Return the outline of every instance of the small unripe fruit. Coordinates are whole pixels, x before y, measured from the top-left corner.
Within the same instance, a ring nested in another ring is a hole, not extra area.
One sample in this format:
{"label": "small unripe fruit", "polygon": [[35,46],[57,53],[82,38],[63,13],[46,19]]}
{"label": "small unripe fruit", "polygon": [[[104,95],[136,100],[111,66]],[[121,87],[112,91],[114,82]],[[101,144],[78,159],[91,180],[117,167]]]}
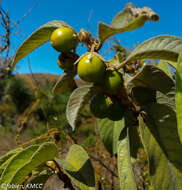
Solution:
{"label": "small unripe fruit", "polygon": [[117,71],[107,71],[105,75],[104,82],[104,89],[107,93],[112,94],[119,94],[117,93],[121,92],[122,87],[124,82],[123,79],[122,74]]}
{"label": "small unripe fruit", "polygon": [[65,68],[65,64],[63,60],[62,55],[60,54],[57,59],[57,63],[60,68],[63,69]]}
{"label": "small unripe fruit", "polygon": [[75,61],[80,57],[76,54],[71,52],[67,53],[61,53],[58,57],[57,62],[59,67],[64,70],[64,72],[68,73],[72,73],[76,74],[76,65],[74,65]]}
{"label": "small unripe fruit", "polygon": [[116,102],[111,104],[110,104],[108,109],[107,116],[110,120],[117,121],[122,119],[125,111],[125,109],[124,105],[118,102]]}
{"label": "small unripe fruit", "polygon": [[95,117],[100,118],[105,118],[107,115],[109,104],[110,104],[109,101],[108,97],[104,95],[98,94],[96,95],[91,99],[90,106],[90,110]]}
{"label": "small unripe fruit", "polygon": [[77,41],[76,34],[73,29],[72,29],[68,27],[62,27],[60,28],[59,28],[53,31],[50,38],[52,46],[53,46],[53,48],[60,52],[64,52],[65,53],[71,51],[71,50],[76,48],[77,44]]}
{"label": "small unripe fruit", "polygon": [[91,82],[97,82],[101,80],[103,80],[104,75],[105,71],[105,67],[104,63],[101,59],[100,57],[93,53],[89,53],[82,57],[78,63],[77,68],[77,72],[80,78],[84,80],[84,81]]}

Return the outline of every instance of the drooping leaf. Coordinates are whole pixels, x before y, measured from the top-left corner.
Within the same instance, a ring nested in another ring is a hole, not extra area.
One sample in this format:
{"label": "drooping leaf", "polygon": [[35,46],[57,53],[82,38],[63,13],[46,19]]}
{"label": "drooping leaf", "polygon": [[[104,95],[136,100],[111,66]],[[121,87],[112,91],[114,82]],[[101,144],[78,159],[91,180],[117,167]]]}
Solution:
{"label": "drooping leaf", "polygon": [[[166,155],[160,145],[151,131],[145,123],[144,123],[142,118],[140,118],[139,121],[141,136],[145,151],[146,151],[149,163],[149,170],[150,174],[151,182],[155,190],[174,190],[181,189],[182,185],[182,172],[176,168],[173,164],[166,156]],[[171,140],[174,140],[170,138],[171,139],[168,139],[169,144],[169,148],[175,150],[175,147],[171,147],[174,145],[171,146]],[[176,152],[174,153],[173,157],[177,159],[177,154],[181,155],[180,154],[176,148]],[[169,135],[173,136],[173,132]],[[169,127],[173,128],[173,125]],[[162,132],[165,133],[165,130]]]}
{"label": "drooping leaf", "polygon": [[[163,93],[159,91],[156,92],[156,95],[157,103],[161,104],[165,104],[169,106],[173,109],[176,110],[175,99],[175,89],[174,85],[171,85],[171,90],[170,88],[165,92],[164,90]],[[164,71],[166,75],[172,79],[172,74],[168,64],[168,62],[162,60],[162,62],[161,60],[157,66],[160,70]],[[161,79],[164,79],[162,77],[161,77]],[[164,82],[163,83],[165,82],[162,80]]]}
{"label": "drooping leaf", "polygon": [[[38,145],[34,145],[29,147],[24,150],[23,150],[14,157],[13,156],[11,160],[8,164],[3,172],[1,177],[0,180],[0,185],[2,182],[6,183],[10,183],[12,180],[14,176],[19,169],[19,167],[20,169],[32,155],[37,149],[38,147]],[[4,188],[0,187],[1,190],[5,190]]]}
{"label": "drooping leaf", "polygon": [[14,149],[8,152],[4,155],[0,157],[0,167],[1,169],[1,165],[14,155],[18,153],[23,149],[21,148],[18,148]]}
{"label": "drooping leaf", "polygon": [[81,146],[75,144],[70,147],[68,154],[65,161],[57,158],[55,158],[55,161],[63,168],[65,173],[72,181],[72,182],[82,190],[95,190],[95,181],[94,170],[92,166],[91,162],[87,153]]}
{"label": "drooping leaf", "polygon": [[68,26],[69,28],[69,25],[62,21],[56,21],[56,20],[47,23],[43,25],[30,35],[21,45],[17,50],[15,55],[14,58],[12,66],[13,64],[13,68],[16,64],[18,62],[24,57],[43,44],[50,40],[50,36],[53,31],[58,28],[64,26]]}
{"label": "drooping leaf", "polygon": [[179,138],[178,134],[177,123],[176,114],[174,110],[170,107],[168,105],[162,104],[154,103],[145,107],[145,123],[148,128],[149,128],[150,132],[153,136],[168,160],[173,165],[181,172],[182,172],[182,153],[181,155],[182,149],[182,145]]}
{"label": "drooping leaf", "polygon": [[68,103],[67,102],[66,115],[67,119],[73,130],[75,129],[76,122],[79,115],[80,110],[84,107],[85,103],[86,105],[90,99],[92,95],[93,89],[94,89],[92,85],[85,85],[83,86],[78,88],[74,90],[70,96]]}
{"label": "drooping leaf", "polygon": [[176,109],[177,121],[178,133],[180,138],[181,144],[182,142],[182,50],[181,52],[177,63],[176,76],[176,98],[175,96],[176,104]]}
{"label": "drooping leaf", "polygon": [[138,126],[130,126],[129,129],[129,134],[130,150],[130,155],[133,159],[137,159],[137,154],[139,150],[139,148],[142,148],[142,144],[138,133]]}
{"label": "drooping leaf", "polygon": [[129,62],[134,60],[145,59],[151,59],[149,58],[157,59],[161,59],[170,61],[177,62],[178,57],[180,52],[182,49],[182,38],[174,36],[166,35],[159,35],[161,36],[154,37],[146,41],[145,41],[140,45],[136,47],[134,51],[131,52],[131,53],[126,60],[126,62]]}
{"label": "drooping leaf", "polygon": [[181,126],[182,120],[182,115],[181,111],[182,111],[181,107],[182,99],[181,101],[182,95],[182,86],[181,88],[182,82],[182,50],[181,52],[178,59],[176,73],[176,95],[175,99],[176,103],[176,109],[178,128],[178,132],[180,137],[181,143],[182,141],[182,130]]}
{"label": "drooping leaf", "polygon": [[19,153],[22,149],[23,148],[18,148],[14,149],[8,152],[2,156],[0,158],[0,178],[3,171],[6,167],[13,156]]}
{"label": "drooping leaf", "polygon": [[115,16],[110,25],[100,22],[98,28],[99,37],[102,43],[106,39],[112,35],[119,33],[130,31],[140,27],[144,25],[147,20],[159,21],[159,16],[155,13],[149,8],[148,7],[140,8],[135,8],[133,4],[132,3],[128,3],[126,7],[120,12]]}
{"label": "drooping leaf", "polygon": [[[129,129],[129,134],[130,150],[130,156],[134,159],[138,158],[137,157],[137,153],[139,148],[141,148],[141,144],[138,132],[137,130],[138,126],[138,121],[136,117],[131,111],[127,110],[126,109],[124,116],[124,123],[125,127],[128,127]],[[122,134],[121,132],[119,140],[120,139],[122,138]]]}
{"label": "drooping leaf", "polygon": [[136,182],[135,179],[134,174],[132,168],[131,158],[130,151],[130,144],[129,131],[129,127],[126,127],[123,132],[122,137],[118,142],[118,170],[120,185],[120,189],[125,190],[137,190]]}
{"label": "drooping leaf", "polygon": [[150,88],[144,87],[140,87],[141,86],[137,87],[133,87],[131,93],[133,98],[136,102],[137,104],[142,105],[146,105],[152,102],[156,102],[156,91]]}
{"label": "drooping leaf", "polygon": [[118,169],[120,185],[120,188],[124,190],[129,190],[127,189],[136,190],[137,188],[136,181],[134,173],[132,164],[136,161],[138,150],[140,147],[141,149],[141,143],[137,128],[138,122],[131,112],[130,111],[126,111],[125,115],[123,120],[124,120],[123,124],[125,127],[120,134],[120,136],[118,142],[118,148],[117,152],[118,158]]}
{"label": "drooping leaf", "polygon": [[161,61],[157,64],[157,67],[163,71],[172,79],[172,74],[169,66],[169,62],[163,60],[159,60]]}
{"label": "drooping leaf", "polygon": [[167,94],[167,95],[164,94],[158,91],[157,90],[156,100],[157,98],[157,103],[162,104],[168,105],[170,107],[174,110],[176,110],[175,99],[175,89],[173,89],[168,93]]}
{"label": "drooping leaf", "polygon": [[156,67],[152,65],[145,65],[139,73],[135,76],[133,78],[131,81],[135,86],[140,87],[144,87],[151,88],[151,89],[159,91],[167,95],[168,96],[170,96],[170,92],[175,89],[175,85],[172,79],[163,71]]}
{"label": "drooping leaf", "polygon": [[[24,186],[25,188],[26,186],[26,190],[37,190],[39,187],[39,189],[43,189],[44,185],[50,176],[54,174],[52,172],[48,170],[45,170],[41,172],[37,172],[33,174],[32,175],[28,180]],[[33,186],[35,184],[38,186]]]}
{"label": "drooping leaf", "polygon": [[50,143],[48,142],[43,144],[42,144],[36,151],[32,156],[30,161],[19,170],[14,177],[12,182],[18,182],[22,181],[22,180],[28,173],[41,164],[49,160],[52,160],[58,153],[56,145],[54,143]]}
{"label": "drooping leaf", "polygon": [[59,79],[55,85],[52,90],[53,94],[54,93],[68,92],[72,92],[76,87],[76,84],[73,76],[67,73],[64,73]]}
{"label": "drooping leaf", "polygon": [[117,153],[117,145],[121,132],[125,126],[124,123],[124,119],[123,119],[119,121],[112,121],[107,118],[103,119],[98,119],[97,122],[98,129],[100,137],[105,147],[109,152],[112,156],[113,155]]}
{"label": "drooping leaf", "polygon": [[[11,161],[9,162],[7,166],[3,172],[1,177],[0,179],[0,183],[4,182],[4,183],[8,184],[12,183],[16,184],[20,184],[27,175],[35,168],[46,161],[51,160],[56,156],[57,156],[57,148],[54,143],[50,143],[48,142],[38,146],[40,145],[33,145],[23,150],[14,156],[13,156]],[[0,186],[0,189],[5,190],[8,188],[1,188]]]}

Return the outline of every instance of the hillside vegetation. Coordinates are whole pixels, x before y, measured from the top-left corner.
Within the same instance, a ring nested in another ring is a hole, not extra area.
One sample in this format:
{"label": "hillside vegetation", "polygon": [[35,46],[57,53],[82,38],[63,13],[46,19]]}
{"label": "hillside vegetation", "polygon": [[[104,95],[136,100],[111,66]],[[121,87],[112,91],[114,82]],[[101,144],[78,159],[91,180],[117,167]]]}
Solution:
{"label": "hillside vegetation", "polygon": [[[46,139],[48,140],[51,138],[62,147],[60,151],[63,158],[68,151],[69,145],[76,143],[80,144],[89,152],[95,167],[96,171],[98,174],[98,178],[102,178],[103,183],[109,190],[112,186],[119,187],[118,179],[116,177],[117,170],[115,157],[111,157],[109,153],[105,150],[103,145],[100,140],[96,126],[96,119],[91,114],[88,106],[85,107],[79,119],[77,130],[73,132],[66,119],[65,113],[66,105],[70,92],[67,92],[63,89],[52,94],[52,89],[60,77],[59,75],[48,74],[44,74],[24,74],[12,76],[5,78],[1,81],[1,85],[3,88],[3,92],[1,97],[0,112],[0,155],[1,155],[14,148],[20,146],[26,147],[27,145],[34,144]],[[76,84],[80,86],[86,84],[81,80],[76,78]],[[50,182],[53,186],[57,184],[56,177],[53,181],[51,177]]]}

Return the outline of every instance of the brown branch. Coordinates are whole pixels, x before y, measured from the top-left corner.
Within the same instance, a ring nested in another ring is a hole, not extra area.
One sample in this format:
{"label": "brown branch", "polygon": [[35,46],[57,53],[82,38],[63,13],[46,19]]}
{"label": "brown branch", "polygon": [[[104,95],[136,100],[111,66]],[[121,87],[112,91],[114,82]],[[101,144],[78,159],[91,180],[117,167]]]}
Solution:
{"label": "brown branch", "polygon": [[[0,8],[0,23],[4,31],[4,34],[1,34],[1,40],[0,38],[1,44],[0,49],[0,53],[6,52],[6,54],[7,58],[9,53],[10,47],[10,37],[11,35],[15,35],[19,33],[21,31],[20,28],[21,27],[18,27],[18,25],[31,11],[38,3],[41,0],[36,0],[34,4],[20,19],[16,22],[14,22],[14,21],[10,19],[8,12],[9,11],[5,11],[2,7],[1,5]],[[12,31],[15,27],[19,28],[19,29],[16,33],[12,33]],[[12,23],[14,24],[12,27]],[[1,0],[0,3],[2,2]]]}
{"label": "brown branch", "polygon": [[118,175],[116,174],[102,162],[100,159],[89,153],[87,154],[94,160],[98,162],[100,163],[98,164],[100,164],[108,171],[113,175],[111,176],[117,177],[118,179]]}
{"label": "brown branch", "polygon": [[54,161],[54,162],[56,166],[59,170],[59,172],[57,174],[60,180],[64,182],[64,188],[68,188],[70,190],[75,190],[75,189],[72,184],[70,178],[65,174],[63,172],[60,167],[56,161]]}
{"label": "brown branch", "polygon": [[5,31],[5,32],[1,37],[1,44],[0,53],[4,53],[2,52],[6,51],[8,57],[10,46],[10,22],[11,24],[10,19],[8,13],[8,11],[5,11],[1,6],[0,8],[0,12],[1,24]]}
{"label": "brown branch", "polygon": [[118,70],[124,67],[126,63],[127,65],[127,62],[125,61],[122,62],[114,68],[117,70]]}

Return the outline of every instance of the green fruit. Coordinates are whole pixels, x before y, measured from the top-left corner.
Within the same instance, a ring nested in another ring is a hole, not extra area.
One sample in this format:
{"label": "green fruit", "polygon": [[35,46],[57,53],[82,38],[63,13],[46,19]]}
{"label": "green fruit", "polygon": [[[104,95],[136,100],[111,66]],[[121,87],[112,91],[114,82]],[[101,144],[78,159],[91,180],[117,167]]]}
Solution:
{"label": "green fruit", "polygon": [[111,104],[110,104],[108,108],[107,116],[110,120],[117,121],[122,119],[125,111],[125,109],[124,105],[118,102],[116,102]]}
{"label": "green fruit", "polygon": [[98,56],[93,53],[89,53],[82,57],[78,63],[77,68],[77,72],[80,78],[84,80],[84,81],[91,82],[97,82],[101,80],[103,80],[104,75],[105,71],[105,67],[104,63]]}
{"label": "green fruit", "polygon": [[99,118],[103,118],[107,117],[108,108],[110,103],[109,102],[109,98],[107,96],[99,94],[95,95],[91,100],[90,105],[90,110],[95,117]]}
{"label": "green fruit", "polygon": [[57,62],[59,67],[65,71],[63,72],[70,73],[75,73],[76,75],[76,66],[74,65],[75,61],[80,57],[77,54],[69,52],[70,53],[61,53],[58,57]]}
{"label": "green fruit", "polygon": [[59,28],[53,31],[50,38],[52,46],[53,46],[53,48],[60,52],[65,52],[63,53],[67,52],[71,51],[71,50],[76,48],[77,44],[77,41],[76,34],[73,29],[72,29],[68,27],[63,27]]}
{"label": "green fruit", "polygon": [[65,63],[63,59],[62,54],[60,54],[57,59],[57,62],[58,66],[62,69],[64,69],[66,64]]}
{"label": "green fruit", "polygon": [[107,93],[112,94],[119,94],[117,93],[121,92],[122,87],[124,82],[123,79],[122,74],[117,71],[107,71],[105,75],[104,82],[104,89]]}

